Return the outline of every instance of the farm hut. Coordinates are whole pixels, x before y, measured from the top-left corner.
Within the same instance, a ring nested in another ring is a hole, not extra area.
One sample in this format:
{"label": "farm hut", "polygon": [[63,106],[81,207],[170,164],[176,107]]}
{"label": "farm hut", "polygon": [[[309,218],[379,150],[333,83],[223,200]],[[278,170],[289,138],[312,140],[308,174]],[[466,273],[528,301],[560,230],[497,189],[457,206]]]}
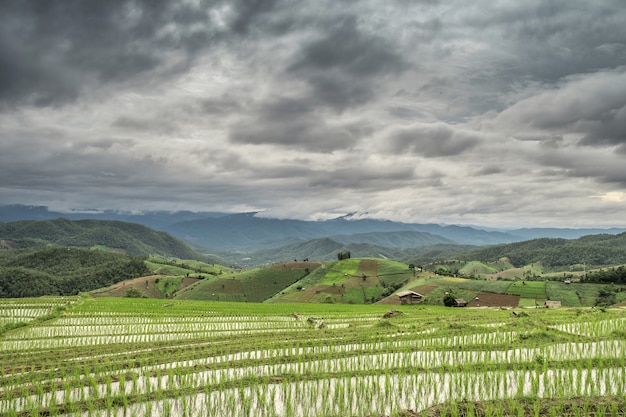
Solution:
{"label": "farm hut", "polygon": [[408,291],[404,291],[397,293],[397,295],[400,300],[400,304],[417,304],[421,303],[424,297],[423,295],[413,291],[407,290]]}
{"label": "farm hut", "polygon": [[454,307],[466,307],[468,303],[466,300],[459,298],[454,300],[456,301],[455,302]]}
{"label": "farm hut", "polygon": [[556,308],[561,307],[561,301],[555,301],[549,300],[545,302],[545,307],[548,308]]}

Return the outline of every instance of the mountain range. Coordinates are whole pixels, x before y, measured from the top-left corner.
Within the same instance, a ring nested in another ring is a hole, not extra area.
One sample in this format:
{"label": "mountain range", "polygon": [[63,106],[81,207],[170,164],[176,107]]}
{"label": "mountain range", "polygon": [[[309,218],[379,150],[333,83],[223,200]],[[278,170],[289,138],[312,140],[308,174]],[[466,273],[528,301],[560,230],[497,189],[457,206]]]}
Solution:
{"label": "mountain range", "polygon": [[257,212],[231,214],[215,212],[167,211],[147,211],[139,213],[132,213],[110,210],[78,210],[67,212],[54,212],[43,206],[31,206],[15,204],[0,206],[0,222],[10,222],[22,220],[48,220],[62,218],[73,220],[93,219],[98,220],[113,220],[136,223],[170,234],[185,241],[201,252],[218,252],[229,251],[252,252],[298,244],[314,239],[329,238],[336,242],[347,245],[358,244],[367,244],[390,248],[409,248],[449,244],[483,246],[517,242],[543,237],[573,239],[592,234],[619,234],[626,230],[617,228],[606,229],[540,228],[523,228],[511,230],[489,229],[473,226],[406,223],[373,219],[357,219],[353,213],[330,220],[310,221],[261,217]]}

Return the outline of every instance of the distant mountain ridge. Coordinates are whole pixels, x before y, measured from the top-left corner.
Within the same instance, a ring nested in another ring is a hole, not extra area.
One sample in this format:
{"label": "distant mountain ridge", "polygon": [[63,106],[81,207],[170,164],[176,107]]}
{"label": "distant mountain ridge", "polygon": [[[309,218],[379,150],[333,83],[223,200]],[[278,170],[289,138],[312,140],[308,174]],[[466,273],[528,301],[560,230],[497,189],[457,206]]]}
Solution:
{"label": "distant mountain ridge", "polygon": [[66,218],[72,220],[86,219],[103,220],[117,220],[141,224],[157,230],[165,231],[194,245],[218,251],[229,250],[252,252],[272,248],[277,248],[310,240],[328,237],[341,243],[352,244],[360,243],[388,247],[418,247],[427,244],[452,244],[482,246],[512,243],[542,237],[575,239],[586,235],[603,233],[616,234],[626,231],[620,228],[598,229],[527,228],[512,230],[483,229],[472,226],[403,223],[386,220],[366,219],[355,219],[351,214],[330,220],[312,221],[259,217],[256,212],[231,214],[215,212],[165,211],[148,211],[141,213],[128,213],[109,210],[103,211],[87,210],[64,213],[50,211],[44,206],[16,205],[0,206],[0,221],[39,220]]}
{"label": "distant mountain ridge", "polygon": [[615,235],[609,234],[588,235],[575,239],[551,238],[541,238],[508,244],[475,249],[459,255],[459,259],[490,262],[506,256],[513,265],[518,267],[540,261],[546,267],[560,267],[576,265],[604,266],[626,264],[626,232]]}
{"label": "distant mountain ridge", "polygon": [[5,246],[26,247],[34,247],[50,245],[87,248],[99,246],[122,251],[131,255],[157,255],[187,259],[195,259],[201,257],[198,253],[191,249],[188,245],[165,232],[158,232],[141,224],[107,220],[70,220],[61,218],[53,220],[28,220],[6,223],[0,223],[0,238]]}

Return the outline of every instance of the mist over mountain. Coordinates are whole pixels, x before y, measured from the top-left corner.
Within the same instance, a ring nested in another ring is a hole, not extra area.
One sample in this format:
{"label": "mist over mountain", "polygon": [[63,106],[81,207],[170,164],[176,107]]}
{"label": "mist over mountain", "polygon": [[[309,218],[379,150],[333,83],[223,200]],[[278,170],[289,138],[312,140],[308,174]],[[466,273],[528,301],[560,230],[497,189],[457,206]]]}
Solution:
{"label": "mist over mountain", "polygon": [[214,212],[166,211],[149,211],[134,213],[110,210],[78,210],[67,213],[55,212],[44,206],[15,205],[0,206],[0,221],[5,222],[21,220],[41,220],[63,218],[74,220],[84,219],[107,220],[116,220],[141,224],[154,229],[167,232],[190,243],[196,248],[202,247],[219,251],[230,250],[251,252],[328,237],[342,244],[364,243],[384,247],[416,247],[439,244],[452,244],[481,246],[511,243],[543,237],[572,239],[591,234],[616,234],[626,231],[622,229],[527,228],[512,230],[501,230],[474,226],[402,223],[387,220],[367,219],[355,219],[351,214],[330,220],[310,221],[259,217],[257,212],[231,214]]}

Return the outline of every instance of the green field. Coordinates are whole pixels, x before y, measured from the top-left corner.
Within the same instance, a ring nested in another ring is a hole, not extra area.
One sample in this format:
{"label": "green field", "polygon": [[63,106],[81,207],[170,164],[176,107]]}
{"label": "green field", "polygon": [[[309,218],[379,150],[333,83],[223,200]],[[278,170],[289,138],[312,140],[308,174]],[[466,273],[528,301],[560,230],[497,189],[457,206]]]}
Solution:
{"label": "green field", "polygon": [[[165,275],[145,278],[154,283],[154,291],[144,295],[193,300],[283,303],[311,303],[372,304],[403,290],[427,291],[424,303],[431,305],[441,305],[446,292],[452,293],[454,297],[471,301],[481,293],[516,295],[520,297],[519,306],[528,307],[543,306],[546,300],[559,301],[565,307],[596,306],[602,288],[609,288],[614,294],[615,303],[626,301],[626,287],[622,285],[579,283],[566,284],[562,281],[538,281],[534,276],[533,280],[475,279],[439,275],[426,271],[413,271],[404,263],[388,260],[369,258],[356,258],[324,263],[287,263],[246,270],[234,270],[220,266],[191,260],[173,261],[151,257],[147,264],[153,272]],[[121,296],[125,294],[117,284],[111,287],[92,292],[101,296]],[[535,274],[543,268],[537,263],[517,270]],[[139,289],[146,293],[145,281],[141,281]],[[498,302],[490,296],[492,305],[498,306]],[[506,261],[500,261],[500,266],[506,266]],[[187,277],[197,279],[183,281]],[[561,277],[551,275],[553,280]]]}
{"label": "green field", "polygon": [[238,417],[353,416],[542,416],[581,415],[621,416],[625,411],[626,380],[626,309],[534,309],[511,311],[496,309],[463,309],[432,306],[394,306],[394,318],[383,318],[390,306],[330,304],[273,304],[114,298],[44,298],[0,300],[0,361],[3,371],[0,377],[0,416],[179,416],[214,415]]}
{"label": "green field", "polygon": [[536,299],[546,299],[546,281],[516,281],[509,286],[507,293],[508,294],[518,295],[523,298]]}

